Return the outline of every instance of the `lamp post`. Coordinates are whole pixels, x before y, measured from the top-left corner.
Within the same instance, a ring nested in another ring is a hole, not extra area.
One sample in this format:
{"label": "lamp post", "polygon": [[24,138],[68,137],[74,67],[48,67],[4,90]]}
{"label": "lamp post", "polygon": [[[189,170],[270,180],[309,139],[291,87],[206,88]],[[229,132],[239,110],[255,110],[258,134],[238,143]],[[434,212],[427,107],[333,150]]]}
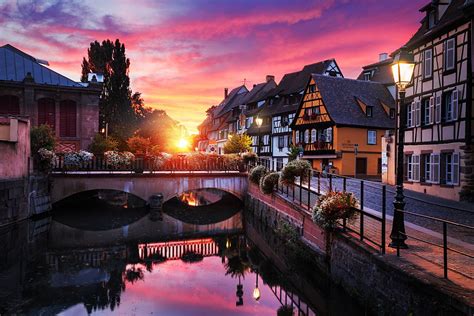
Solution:
{"label": "lamp post", "polygon": [[403,211],[405,206],[403,189],[404,173],[404,140],[406,120],[406,110],[404,106],[406,90],[412,79],[415,64],[413,55],[408,52],[407,47],[402,47],[394,59],[392,66],[392,71],[395,83],[398,89],[399,98],[398,103],[398,137],[396,161],[396,192],[395,199],[393,203],[394,207],[394,214],[391,235],[390,233],[391,243],[388,245],[393,248],[400,248],[405,249],[409,247],[404,243],[407,238],[405,234],[404,215]]}
{"label": "lamp post", "polygon": [[257,155],[260,156],[260,150],[261,140],[260,129],[263,122],[263,119],[257,116],[255,120],[255,122],[258,128],[258,140]]}

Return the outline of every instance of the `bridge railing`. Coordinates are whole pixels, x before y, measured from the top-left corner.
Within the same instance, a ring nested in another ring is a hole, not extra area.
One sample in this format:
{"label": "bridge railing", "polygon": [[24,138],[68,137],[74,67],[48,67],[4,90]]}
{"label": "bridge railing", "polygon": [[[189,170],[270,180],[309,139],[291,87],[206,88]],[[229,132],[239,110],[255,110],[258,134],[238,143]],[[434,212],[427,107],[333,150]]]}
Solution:
{"label": "bridge railing", "polygon": [[126,164],[111,164],[102,156],[94,156],[90,161],[70,164],[65,161],[64,156],[58,156],[53,163],[53,172],[60,172],[64,173],[73,172],[111,172],[150,173],[162,171],[166,171],[177,172],[182,171],[213,172],[217,171],[226,172],[245,172],[247,168],[242,159],[234,156],[202,155],[175,155],[170,158],[164,159],[160,159],[145,157],[144,158],[138,157]]}

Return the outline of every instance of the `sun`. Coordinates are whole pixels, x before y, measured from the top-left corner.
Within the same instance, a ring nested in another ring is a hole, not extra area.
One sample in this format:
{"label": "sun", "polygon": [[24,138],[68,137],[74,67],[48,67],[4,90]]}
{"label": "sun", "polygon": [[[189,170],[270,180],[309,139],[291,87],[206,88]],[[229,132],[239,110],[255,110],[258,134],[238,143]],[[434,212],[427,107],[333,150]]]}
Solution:
{"label": "sun", "polygon": [[186,139],[182,138],[178,140],[177,147],[180,149],[185,149],[189,147],[189,143]]}

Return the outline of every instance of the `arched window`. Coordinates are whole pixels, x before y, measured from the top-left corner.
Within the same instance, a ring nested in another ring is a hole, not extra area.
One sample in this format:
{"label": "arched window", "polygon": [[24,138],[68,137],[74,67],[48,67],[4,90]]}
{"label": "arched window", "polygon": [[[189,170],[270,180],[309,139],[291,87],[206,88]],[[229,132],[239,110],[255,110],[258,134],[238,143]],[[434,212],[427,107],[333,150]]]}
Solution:
{"label": "arched window", "polygon": [[19,99],[17,96],[9,95],[4,95],[0,96],[0,114],[18,115],[20,114]]}
{"label": "arched window", "polygon": [[64,100],[60,102],[59,112],[60,110],[60,122],[59,126],[60,130],[60,137],[76,137],[77,108],[76,102],[71,100]]}
{"label": "arched window", "polygon": [[304,135],[304,141],[307,145],[309,142],[309,130],[305,130]]}
{"label": "arched window", "polygon": [[48,98],[43,98],[38,100],[38,125],[46,124],[50,126],[54,131],[55,128],[55,103],[54,99]]}
{"label": "arched window", "polygon": [[316,129],[312,129],[311,132],[311,143],[315,143],[316,141]]}

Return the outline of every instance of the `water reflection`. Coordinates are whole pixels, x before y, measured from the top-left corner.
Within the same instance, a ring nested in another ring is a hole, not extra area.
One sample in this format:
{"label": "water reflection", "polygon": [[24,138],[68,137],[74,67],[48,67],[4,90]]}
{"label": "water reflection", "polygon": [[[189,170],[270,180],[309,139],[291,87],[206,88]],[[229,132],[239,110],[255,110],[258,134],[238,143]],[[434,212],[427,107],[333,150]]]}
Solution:
{"label": "water reflection", "polygon": [[107,218],[118,223],[107,229],[96,230],[98,219],[83,217],[81,225],[68,225],[68,213],[74,220],[78,216],[70,213],[75,209],[62,209],[51,218],[23,222],[0,231],[0,250],[2,254],[0,264],[0,314],[12,314],[48,315],[57,314],[68,315],[109,314],[115,312],[126,315],[158,314],[163,315],[275,315],[276,311],[287,305],[303,314],[314,315],[317,309],[312,298],[308,299],[307,291],[298,291],[283,275],[287,273],[278,262],[279,258],[268,252],[269,244],[261,244],[266,237],[261,237],[251,221],[246,223],[246,234],[243,229],[243,215],[240,211],[217,223],[200,225],[185,223],[164,213],[162,221],[152,221],[146,214],[133,222],[128,222],[128,217]]}

